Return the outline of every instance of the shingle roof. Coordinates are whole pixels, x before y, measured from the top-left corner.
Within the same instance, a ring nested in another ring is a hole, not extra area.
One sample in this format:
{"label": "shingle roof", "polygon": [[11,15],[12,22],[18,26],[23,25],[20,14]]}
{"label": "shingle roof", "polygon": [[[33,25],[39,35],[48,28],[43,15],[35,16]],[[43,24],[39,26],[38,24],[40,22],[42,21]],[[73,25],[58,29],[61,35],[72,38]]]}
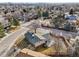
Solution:
{"label": "shingle roof", "polygon": [[27,32],[25,35],[28,41],[35,46],[38,46],[44,43],[46,42],[39,39],[41,38],[39,38],[31,32]]}
{"label": "shingle roof", "polygon": [[73,15],[70,15],[66,16],[66,19],[69,20],[76,20],[77,18],[77,16]]}

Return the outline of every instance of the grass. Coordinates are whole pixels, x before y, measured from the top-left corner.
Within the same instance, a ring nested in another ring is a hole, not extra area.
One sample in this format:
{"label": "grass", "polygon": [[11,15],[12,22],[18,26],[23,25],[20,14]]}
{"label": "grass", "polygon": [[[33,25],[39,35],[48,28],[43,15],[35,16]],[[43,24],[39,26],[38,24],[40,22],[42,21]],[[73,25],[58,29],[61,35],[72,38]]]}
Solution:
{"label": "grass", "polygon": [[4,33],[0,33],[0,39],[4,37],[5,36],[7,35]]}
{"label": "grass", "polygon": [[41,52],[47,49],[48,48],[45,48],[41,46],[35,49],[37,50],[34,51]]}
{"label": "grass", "polygon": [[18,47],[22,49],[27,47],[28,46],[27,41],[23,39],[20,43],[17,44]]}
{"label": "grass", "polygon": [[55,51],[54,47],[46,48],[42,46],[39,47],[35,50],[38,52],[40,52],[46,55],[50,55],[51,53],[55,52]]}
{"label": "grass", "polygon": [[[35,51],[40,52],[46,55],[56,55],[54,54],[58,51],[55,49],[55,46],[52,46],[48,48],[46,48],[42,46],[39,47],[35,49],[37,50]],[[61,48],[60,46],[60,50],[57,52],[60,52],[66,54],[66,49],[63,45]]]}
{"label": "grass", "polygon": [[20,29],[19,25],[18,27],[12,27],[10,28],[10,32],[14,32],[19,29]]}
{"label": "grass", "polygon": [[51,53],[55,52],[55,51],[53,47],[49,47],[51,48],[48,48],[45,50],[40,53],[42,53],[48,55],[53,54]]}

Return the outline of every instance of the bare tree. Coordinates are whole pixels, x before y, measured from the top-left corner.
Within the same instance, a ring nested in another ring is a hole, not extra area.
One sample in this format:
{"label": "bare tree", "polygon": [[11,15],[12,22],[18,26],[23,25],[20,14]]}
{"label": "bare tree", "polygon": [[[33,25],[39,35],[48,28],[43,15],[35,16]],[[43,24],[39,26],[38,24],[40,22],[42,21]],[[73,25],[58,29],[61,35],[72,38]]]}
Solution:
{"label": "bare tree", "polygon": [[55,42],[56,42],[54,46],[54,47],[56,51],[56,52],[57,57],[60,53],[61,47],[62,47],[61,43],[59,39],[55,40]]}
{"label": "bare tree", "polygon": [[36,34],[37,27],[38,29],[40,26],[38,21],[36,21],[32,23],[32,26]]}

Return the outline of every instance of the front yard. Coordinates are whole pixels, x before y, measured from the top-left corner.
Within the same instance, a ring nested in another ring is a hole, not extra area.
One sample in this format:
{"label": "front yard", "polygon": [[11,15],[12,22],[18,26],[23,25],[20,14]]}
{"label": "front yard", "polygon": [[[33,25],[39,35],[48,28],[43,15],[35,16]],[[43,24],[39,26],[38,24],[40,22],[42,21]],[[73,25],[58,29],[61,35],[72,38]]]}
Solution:
{"label": "front yard", "polygon": [[55,57],[58,52],[60,55],[67,55],[67,49],[64,44],[63,42],[61,47],[56,46],[58,47],[54,46],[54,45],[48,48],[46,48],[42,46],[41,46],[37,48],[36,49],[37,52],[40,52],[46,55],[50,56],[51,54],[51,56],[55,55]]}

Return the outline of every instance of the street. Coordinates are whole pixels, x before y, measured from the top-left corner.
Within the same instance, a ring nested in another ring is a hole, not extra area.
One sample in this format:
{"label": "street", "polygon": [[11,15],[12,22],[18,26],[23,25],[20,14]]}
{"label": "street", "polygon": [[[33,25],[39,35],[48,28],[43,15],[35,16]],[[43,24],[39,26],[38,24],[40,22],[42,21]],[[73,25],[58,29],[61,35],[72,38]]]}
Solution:
{"label": "street", "polygon": [[[22,27],[21,29],[20,29],[8,36],[5,36],[7,37],[3,39],[0,43],[0,56],[6,56],[11,47],[13,46],[17,39],[19,37],[28,31],[30,29]],[[24,25],[25,26],[31,25],[30,24],[34,21],[30,22],[29,22]]]}

